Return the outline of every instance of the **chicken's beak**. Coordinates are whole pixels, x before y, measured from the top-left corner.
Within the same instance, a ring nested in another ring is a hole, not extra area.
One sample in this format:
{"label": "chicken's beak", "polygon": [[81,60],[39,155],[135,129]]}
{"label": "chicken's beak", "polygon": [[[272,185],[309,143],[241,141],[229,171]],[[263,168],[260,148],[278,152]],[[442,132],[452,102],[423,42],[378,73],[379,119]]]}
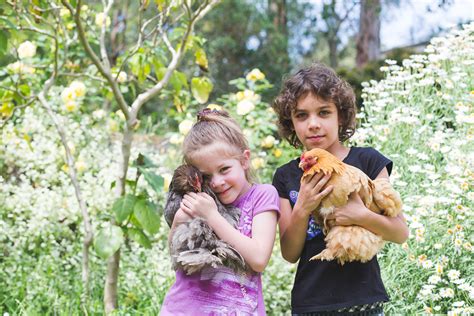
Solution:
{"label": "chicken's beak", "polygon": [[306,165],[306,161],[303,153],[300,158],[299,168],[304,170]]}
{"label": "chicken's beak", "polygon": [[302,154],[301,159],[301,160],[299,164],[299,168],[300,168],[304,171],[306,171],[316,164],[317,158],[318,157],[311,157],[305,158]]}

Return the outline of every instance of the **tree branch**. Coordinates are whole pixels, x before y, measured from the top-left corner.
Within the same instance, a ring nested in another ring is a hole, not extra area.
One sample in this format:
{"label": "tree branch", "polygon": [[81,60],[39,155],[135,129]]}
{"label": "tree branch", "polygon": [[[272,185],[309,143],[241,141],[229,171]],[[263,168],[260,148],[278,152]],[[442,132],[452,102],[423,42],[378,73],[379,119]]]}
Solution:
{"label": "tree branch", "polygon": [[[79,37],[79,39],[87,54],[91,59],[94,64],[102,75],[107,81],[111,87],[115,98],[118,104],[125,116],[128,122],[130,119],[130,112],[127,104],[121,92],[117,83],[114,79],[110,70],[106,69],[100,60],[91,47],[89,43],[86,38],[85,32],[80,18],[80,0],[78,0],[77,7],[77,11],[65,0],[60,0],[69,10],[73,16],[76,24]],[[131,124],[135,124],[136,118],[133,118]]]}
{"label": "tree branch", "polygon": [[220,1],[218,0],[210,0],[212,1],[207,1],[203,4],[196,10],[196,14],[192,16],[191,8],[187,7],[191,18],[189,22],[188,26],[179,46],[179,48],[173,56],[171,61],[168,66],[165,74],[163,78],[156,84],[148,90],[142,93],[136,98],[132,104],[131,108],[131,112],[133,116],[137,115],[143,105],[149,100],[158,94],[166,85],[170,79],[172,74],[176,69],[180,60],[184,53],[186,44],[194,28],[195,23],[199,20]]}

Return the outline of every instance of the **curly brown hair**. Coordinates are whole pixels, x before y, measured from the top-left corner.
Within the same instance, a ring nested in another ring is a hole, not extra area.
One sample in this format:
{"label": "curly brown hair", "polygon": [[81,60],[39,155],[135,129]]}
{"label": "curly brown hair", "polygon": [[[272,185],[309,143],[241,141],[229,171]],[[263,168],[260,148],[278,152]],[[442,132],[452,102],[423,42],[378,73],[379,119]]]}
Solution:
{"label": "curly brown hair", "polygon": [[278,116],[278,122],[279,132],[282,137],[289,141],[294,147],[298,147],[302,145],[295,132],[291,119],[291,115],[296,108],[298,99],[312,93],[325,101],[333,102],[336,106],[341,124],[339,128],[339,139],[341,142],[350,138],[355,133],[355,116],[356,112],[355,95],[352,88],[346,81],[342,79],[330,68],[320,63],[315,63],[307,67],[301,69],[291,76],[286,79],[279,94],[275,100],[272,106]]}

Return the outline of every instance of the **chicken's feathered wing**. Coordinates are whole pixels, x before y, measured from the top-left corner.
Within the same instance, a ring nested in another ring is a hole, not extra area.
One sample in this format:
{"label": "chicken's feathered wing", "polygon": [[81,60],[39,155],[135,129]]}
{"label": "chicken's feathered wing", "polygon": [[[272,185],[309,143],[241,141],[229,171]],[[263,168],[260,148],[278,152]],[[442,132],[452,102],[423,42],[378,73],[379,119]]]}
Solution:
{"label": "chicken's feathered wing", "polygon": [[321,172],[325,174],[332,173],[327,185],[333,185],[333,190],[322,200],[318,209],[314,211],[313,215],[322,227],[325,234],[326,248],[320,253],[309,260],[332,260],[337,259],[340,264],[352,261],[369,261],[383,247],[384,243],[381,237],[359,226],[335,226],[331,228],[327,224],[326,219],[336,208],[344,206],[348,201],[350,194],[354,192],[358,194],[367,208],[375,212],[390,216],[397,216],[401,211],[402,204],[398,193],[394,190],[387,179],[370,180],[362,171],[355,167],[346,164],[325,150],[319,149],[314,149],[302,154],[300,166],[304,171],[302,180],[315,174]]}
{"label": "chicken's feathered wing", "polygon": [[[194,273],[206,267],[213,267],[224,266],[229,267],[238,272],[246,271],[247,267],[243,258],[238,251],[227,243],[219,239],[210,226],[202,218],[195,218],[187,222],[179,225],[172,232],[169,245],[173,269],[181,269],[188,274]],[[174,217],[179,208],[183,197],[185,193],[202,191],[210,195],[216,203],[219,212],[233,227],[237,227],[240,216],[240,211],[237,207],[223,205],[218,199],[206,183],[202,181],[202,177],[198,170],[188,165],[183,165],[176,169],[170,184],[170,188],[164,212],[167,223],[171,227]]]}

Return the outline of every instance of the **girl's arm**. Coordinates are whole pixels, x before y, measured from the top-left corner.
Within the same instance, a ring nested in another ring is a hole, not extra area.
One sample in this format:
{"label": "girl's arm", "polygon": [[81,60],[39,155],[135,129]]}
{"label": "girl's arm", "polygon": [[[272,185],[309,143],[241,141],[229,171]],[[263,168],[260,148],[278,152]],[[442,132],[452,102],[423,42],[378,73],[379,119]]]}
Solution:
{"label": "girl's arm", "polygon": [[277,213],[273,211],[266,211],[258,214],[253,218],[252,231],[252,238],[248,237],[240,233],[238,229],[234,228],[225,218],[221,216],[213,199],[208,195],[204,193],[191,193],[186,195],[181,206],[182,210],[192,217],[200,216],[205,219],[210,227],[212,228],[219,238],[233,246],[243,257],[246,263],[256,272],[262,272],[268,263],[272,251],[276,233]]}
{"label": "girl's arm", "polygon": [[[396,217],[389,217],[370,211],[363,203],[358,194],[353,194],[346,205],[338,209],[336,209],[332,217],[334,225],[358,225],[363,227],[382,237],[384,240],[394,242],[401,244],[407,240],[409,232],[404,215],[400,214]],[[376,178],[389,178],[388,172],[385,167]]]}
{"label": "girl's arm", "polygon": [[289,200],[280,198],[280,206],[281,215],[279,223],[281,252],[284,259],[292,263],[297,262],[300,257],[305,241],[309,218],[313,210],[317,208],[322,198],[331,192],[333,186],[329,186],[321,191],[330,178],[330,174],[323,176],[323,174],[316,174],[311,179],[302,181],[296,204],[292,210]]}

